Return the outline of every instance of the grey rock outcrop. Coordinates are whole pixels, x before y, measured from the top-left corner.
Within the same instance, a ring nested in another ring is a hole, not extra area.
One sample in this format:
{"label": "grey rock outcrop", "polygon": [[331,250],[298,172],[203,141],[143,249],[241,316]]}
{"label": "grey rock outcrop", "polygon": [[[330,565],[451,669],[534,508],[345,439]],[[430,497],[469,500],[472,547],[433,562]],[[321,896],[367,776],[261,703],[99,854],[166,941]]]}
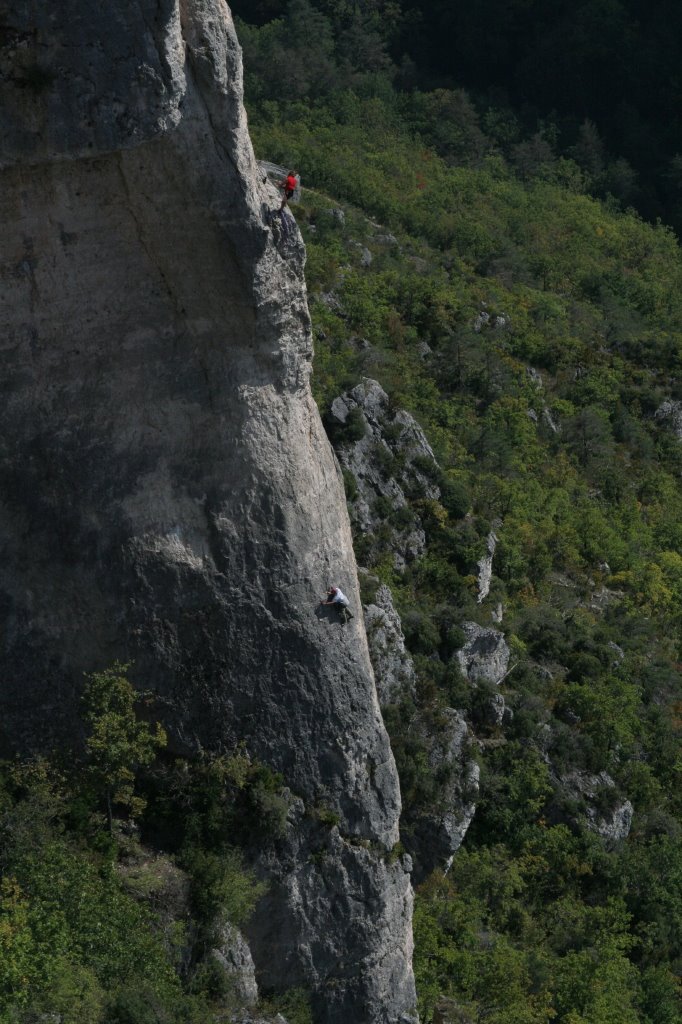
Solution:
{"label": "grey rock outcrop", "polygon": [[[377,381],[366,378],[349,392],[335,399],[331,407],[331,421],[344,426],[354,411],[361,416],[365,434],[357,440],[339,443],[337,453],[342,466],[352,474],[357,484],[357,495],[351,502],[352,514],[359,534],[375,534],[385,522],[385,516],[376,512],[377,499],[386,499],[391,514],[408,509],[407,494],[416,493],[423,499],[439,500],[440,488],[415,460],[423,460],[437,471],[437,464],[432,450],[421,428],[406,410],[391,411],[388,397]],[[393,525],[388,546],[393,553],[397,568],[401,568],[424,551],[426,540],[419,515],[414,514],[405,526]]]}
{"label": "grey rock outcrop", "polygon": [[584,810],[580,816],[589,829],[608,841],[615,842],[627,838],[631,827],[634,810],[631,802],[617,795],[615,783],[611,776],[605,771],[596,774],[575,770],[561,776],[560,783],[570,796],[582,802]]}
{"label": "grey rock outcrop", "polygon": [[543,420],[546,425],[551,431],[552,433],[557,434],[560,432],[560,428],[552,416],[547,406],[544,406],[542,412]]}
{"label": "grey rock outcrop", "polygon": [[[349,1020],[401,1020],[410,1013],[410,1001],[414,1001],[414,985],[411,980],[412,930],[405,927],[412,917],[412,897],[399,880],[402,873],[411,871],[411,860],[405,855],[398,861],[401,871],[396,873],[390,855],[377,856],[371,849],[344,838],[337,826],[321,826],[305,815],[301,802],[292,811],[299,827],[291,830],[287,844],[269,862],[271,888],[262,901],[263,912],[249,927],[249,937],[266,943],[277,963],[277,975],[295,985],[301,973],[301,960],[306,964],[305,975],[323,1003],[324,993],[334,1005],[334,988],[357,985],[358,965],[371,976],[375,1002],[373,1009],[356,1009]],[[391,957],[384,954],[384,934],[396,927]],[[324,932],[315,927],[315,922],[324,919],[335,923]],[[386,1008],[402,1003],[404,1008],[389,1015]],[[292,908],[293,914],[282,915],[282,907]]]}
{"label": "grey rock outcrop", "polygon": [[405,642],[400,618],[394,607],[390,589],[382,583],[378,588],[371,603],[364,606],[364,617],[370,656],[372,662],[380,704],[385,705],[397,702],[403,696],[414,697],[415,671],[412,660],[405,647]]}
{"label": "grey rock outcrop", "polygon": [[655,419],[669,426],[679,441],[682,440],[682,402],[668,399],[661,404],[654,414]]}
{"label": "grey rock outcrop", "polygon": [[493,561],[498,541],[498,538],[493,528],[488,535],[486,543],[486,554],[481,558],[477,564],[478,572],[478,591],[477,602],[480,603],[489,595],[492,578],[492,573]]}
{"label": "grey rock outcrop", "polygon": [[603,586],[599,586],[590,594],[587,607],[596,612],[603,613],[609,606],[620,601],[624,596],[623,590],[617,590]]}
{"label": "grey rock outcrop", "polygon": [[607,812],[601,812],[595,808],[589,808],[587,818],[589,827],[603,838],[613,842],[626,839],[630,832],[634,811],[633,804],[626,799],[618,802],[614,808]]}
{"label": "grey rock outcrop", "polygon": [[483,709],[482,718],[483,724],[494,728],[499,727],[506,722],[510,722],[512,717],[511,710],[507,707],[503,696],[499,693],[493,693]]}
{"label": "grey rock outcrop", "polygon": [[[294,224],[276,245],[265,215],[278,203],[254,161],[242,104],[240,52],[228,8],[222,0],[117,0],[106,6],[71,0],[59,5],[16,5],[0,0],[0,105],[3,133],[0,340],[0,542],[2,548],[0,680],[1,744],[5,750],[45,750],[59,734],[74,733],[82,675],[118,660],[132,664],[132,679],[158,695],[157,711],[176,749],[223,751],[238,742],[281,773],[305,802],[322,799],[339,816],[339,842],[329,850],[329,887],[319,895],[302,824],[293,824],[285,879],[257,912],[248,935],[258,978],[267,987],[313,986],[317,1021],[389,1024],[411,1010],[415,997],[409,956],[411,891],[406,866],[379,856],[397,841],[400,800],[396,771],[378,706],[364,630],[358,616],[348,628],[314,613],[331,577],[360,605],[341,478],[309,390],[311,336],[303,276],[304,248]],[[352,932],[333,910],[335,901],[357,901]],[[287,946],[287,957],[273,956],[273,920]],[[281,868],[264,855],[261,871],[275,876]]]}
{"label": "grey rock outcrop", "polygon": [[[413,877],[419,881],[437,867],[447,870],[474,817],[479,786],[480,768],[469,752],[473,736],[462,713],[451,708],[440,709],[435,719],[429,712],[421,712],[410,723],[408,733],[418,739],[427,756],[429,770],[440,779],[437,807],[415,807],[405,813],[404,820],[403,842],[414,859]],[[382,583],[377,588],[372,602],[364,607],[365,621],[371,658],[382,706],[397,702],[405,697],[414,698],[416,675],[413,661],[406,650],[400,617],[394,607],[390,589]],[[372,582],[379,583],[374,577],[368,577]]]}
{"label": "grey rock outcrop", "polygon": [[459,711],[449,708],[439,710],[440,721],[435,724],[422,714],[414,722],[412,728],[426,746],[430,770],[443,779],[439,791],[438,808],[420,808],[408,817],[404,837],[405,844],[415,861],[414,877],[418,882],[436,868],[448,869],[456,852],[462,843],[475,814],[479,785],[480,771],[478,763],[470,757],[469,748],[472,737],[467,722]]}
{"label": "grey rock outcrop", "polygon": [[463,673],[471,683],[485,682],[497,685],[501,682],[507,671],[511,652],[502,633],[493,627],[484,627],[472,622],[466,622],[461,625],[467,639],[461,649],[457,652],[456,658]]}
{"label": "grey rock outcrop", "polygon": [[621,646],[610,640],[606,645],[613,651],[614,659],[611,666],[616,668],[625,657],[625,652]]}
{"label": "grey rock outcrop", "polygon": [[485,310],[481,310],[474,319],[472,325],[475,332],[478,333],[484,328],[495,329],[501,329],[509,325],[508,317],[504,314],[492,315]]}
{"label": "grey rock outcrop", "polygon": [[[532,367],[526,366],[526,373],[529,380],[535,389],[537,397],[540,398],[540,393],[544,388],[544,384],[542,376],[539,371]],[[543,402],[541,411],[542,421],[549,430],[555,434],[559,433],[559,426],[555,421],[547,405]],[[527,411],[529,416],[537,424],[539,421],[538,413],[531,409]]]}
{"label": "grey rock outcrop", "polygon": [[241,932],[233,925],[226,923],[219,930],[218,943],[211,952],[212,957],[220,965],[230,981],[234,997],[244,1008],[256,1005],[259,996],[255,973],[255,967],[249,946]]}

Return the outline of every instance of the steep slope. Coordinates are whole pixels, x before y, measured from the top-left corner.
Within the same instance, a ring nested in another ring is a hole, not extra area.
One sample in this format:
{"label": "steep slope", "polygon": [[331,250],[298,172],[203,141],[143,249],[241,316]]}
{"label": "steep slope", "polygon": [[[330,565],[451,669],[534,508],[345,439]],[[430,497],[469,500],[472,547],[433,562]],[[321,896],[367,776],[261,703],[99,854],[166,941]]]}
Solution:
{"label": "steep slope", "polygon": [[322,863],[310,862],[311,824],[294,812],[287,849],[262,861],[276,882],[253,924],[251,939],[259,980],[267,989],[310,984],[317,992],[317,1017],[324,1021],[386,1022],[399,1020],[415,1002],[411,966],[411,892],[405,866],[384,857],[398,839],[399,793],[394,763],[379,711],[360,615],[346,628],[315,612],[328,581],[337,579],[359,607],[355,568],[341,479],[309,391],[311,340],[302,270],[305,252],[294,225],[276,244],[263,213],[274,199],[260,182],[241,105],[241,59],[228,8],[219,0],[118,3],[96,14],[81,0],[72,0],[55,13],[46,3],[37,14],[24,5],[1,10],[0,98],[4,148],[2,159],[1,327],[0,534],[2,541],[2,738],[4,750],[41,750],[72,729],[81,674],[119,659],[132,662],[132,678],[158,695],[158,709],[177,747],[219,750],[243,740],[249,751],[283,773],[294,794],[339,816]]}

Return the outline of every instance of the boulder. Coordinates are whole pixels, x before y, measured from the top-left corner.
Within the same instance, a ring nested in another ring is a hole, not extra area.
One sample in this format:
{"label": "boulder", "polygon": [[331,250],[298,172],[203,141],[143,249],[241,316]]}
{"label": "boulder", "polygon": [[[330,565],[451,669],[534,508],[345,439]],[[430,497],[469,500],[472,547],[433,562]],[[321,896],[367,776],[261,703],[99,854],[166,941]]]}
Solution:
{"label": "boulder", "polygon": [[466,622],[461,625],[466,637],[465,645],[455,654],[461,670],[471,683],[484,682],[498,685],[507,673],[510,656],[510,651],[502,632],[492,627],[485,627],[473,622]]}

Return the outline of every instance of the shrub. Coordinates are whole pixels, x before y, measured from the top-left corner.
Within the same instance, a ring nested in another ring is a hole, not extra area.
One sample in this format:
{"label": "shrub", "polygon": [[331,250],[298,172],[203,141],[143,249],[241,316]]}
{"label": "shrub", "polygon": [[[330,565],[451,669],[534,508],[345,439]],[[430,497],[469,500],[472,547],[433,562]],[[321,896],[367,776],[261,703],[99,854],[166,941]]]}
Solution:
{"label": "shrub", "polygon": [[209,926],[224,918],[239,927],[244,925],[267,887],[257,881],[253,872],[245,868],[242,856],[235,849],[226,849],[219,854],[197,847],[188,847],[182,851],[180,859],[183,865],[191,874],[191,897],[195,913],[204,926]]}
{"label": "shrub", "polygon": [[340,421],[330,413],[323,417],[323,422],[330,441],[336,447],[353,444],[360,440],[365,436],[367,428],[366,421],[361,409],[357,406],[353,406],[348,413],[345,422]]}
{"label": "shrub", "polygon": [[406,643],[409,649],[417,653],[428,654],[436,651],[440,643],[440,636],[437,628],[429,617],[413,609],[404,616],[402,624]]}
{"label": "shrub", "polygon": [[461,519],[466,515],[471,506],[471,495],[467,487],[461,481],[453,480],[445,477],[440,481],[441,498],[441,502],[453,519]]}
{"label": "shrub", "polygon": [[356,500],[359,493],[356,478],[352,472],[344,468],[342,472],[345,493],[347,502],[352,502]]}

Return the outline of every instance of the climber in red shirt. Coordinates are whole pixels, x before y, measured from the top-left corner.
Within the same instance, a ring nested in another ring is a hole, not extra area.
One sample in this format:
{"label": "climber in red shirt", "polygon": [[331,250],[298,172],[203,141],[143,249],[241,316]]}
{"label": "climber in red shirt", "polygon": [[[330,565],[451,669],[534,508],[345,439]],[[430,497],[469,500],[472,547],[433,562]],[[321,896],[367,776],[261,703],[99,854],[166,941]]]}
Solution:
{"label": "climber in red shirt", "polygon": [[293,196],[298,186],[298,182],[295,171],[291,170],[283,181],[279,182],[279,186],[284,192],[280,209],[283,209],[288,202]]}

